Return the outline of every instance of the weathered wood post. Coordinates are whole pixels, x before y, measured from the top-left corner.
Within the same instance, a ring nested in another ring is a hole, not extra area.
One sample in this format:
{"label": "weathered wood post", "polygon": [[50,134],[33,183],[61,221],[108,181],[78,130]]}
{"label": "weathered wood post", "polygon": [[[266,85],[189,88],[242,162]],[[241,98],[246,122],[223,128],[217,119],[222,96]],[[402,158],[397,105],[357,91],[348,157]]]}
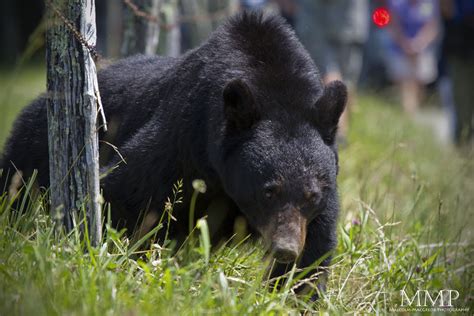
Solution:
{"label": "weathered wood post", "polygon": [[91,48],[96,45],[95,0],[47,0],[49,17],[48,24],[46,55],[47,59],[47,80],[48,102],[47,111],[49,132],[48,132],[50,180],[51,185],[50,192],[52,216],[69,231],[83,219],[82,209],[86,209],[89,235],[93,244],[97,245],[100,241],[102,224],[99,197],[99,181],[97,117],[100,98],[95,65]]}

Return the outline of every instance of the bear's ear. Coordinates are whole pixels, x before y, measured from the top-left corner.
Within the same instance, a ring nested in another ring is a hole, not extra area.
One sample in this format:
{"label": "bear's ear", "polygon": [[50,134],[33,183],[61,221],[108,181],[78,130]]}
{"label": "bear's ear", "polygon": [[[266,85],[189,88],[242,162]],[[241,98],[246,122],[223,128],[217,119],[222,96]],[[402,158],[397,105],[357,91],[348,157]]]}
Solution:
{"label": "bear's ear", "polygon": [[228,127],[231,129],[237,129],[241,130],[250,128],[260,117],[253,95],[248,85],[241,79],[234,79],[226,84],[223,92],[224,108],[224,113],[228,123]]}
{"label": "bear's ear", "polygon": [[330,145],[334,145],[339,120],[345,108],[347,100],[347,89],[344,83],[340,81],[332,81],[325,87],[324,92],[320,99],[315,103],[315,116],[316,124],[325,142]]}

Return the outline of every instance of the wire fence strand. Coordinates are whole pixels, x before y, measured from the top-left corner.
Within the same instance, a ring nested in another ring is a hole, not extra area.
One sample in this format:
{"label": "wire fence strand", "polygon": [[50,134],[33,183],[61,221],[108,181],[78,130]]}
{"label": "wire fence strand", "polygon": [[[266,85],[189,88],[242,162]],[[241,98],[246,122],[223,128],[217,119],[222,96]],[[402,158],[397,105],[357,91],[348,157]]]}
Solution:
{"label": "wire fence strand", "polygon": [[173,29],[177,27],[183,23],[196,23],[203,22],[216,21],[228,17],[231,10],[230,5],[222,9],[204,14],[186,15],[182,15],[177,17],[176,22],[172,23],[166,23],[162,21],[160,17],[151,14],[141,9],[131,0],[123,0],[125,4],[134,14],[134,15],[145,19],[150,22],[159,24],[160,28],[168,31]]}
{"label": "wire fence strand", "polygon": [[[160,28],[164,30],[169,31],[179,26],[184,23],[189,23],[212,22],[223,19],[229,16],[231,11],[230,5],[222,9],[211,12],[205,14],[185,15],[178,16],[174,23],[166,23],[162,21],[160,17],[151,14],[141,9],[131,0],[123,0],[124,4],[132,11],[135,16],[142,18],[150,22],[159,24]],[[64,24],[77,40],[88,49],[95,61],[101,60],[101,56],[97,51],[95,46],[90,44],[85,37],[81,34],[70,20],[65,17],[57,7],[53,4],[51,0],[45,0],[45,3]]]}

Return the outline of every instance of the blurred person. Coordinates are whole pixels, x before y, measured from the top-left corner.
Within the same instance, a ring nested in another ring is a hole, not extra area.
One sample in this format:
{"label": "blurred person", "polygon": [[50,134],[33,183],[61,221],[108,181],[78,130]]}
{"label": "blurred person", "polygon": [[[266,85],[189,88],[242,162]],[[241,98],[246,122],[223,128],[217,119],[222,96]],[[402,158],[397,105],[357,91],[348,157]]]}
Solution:
{"label": "blurred person", "polygon": [[468,143],[473,141],[474,131],[474,92],[472,80],[474,80],[474,0],[442,0],[441,5],[445,28],[445,34],[443,42],[443,52],[447,58],[447,62],[450,72],[452,78],[454,102],[456,109],[457,118],[455,128],[455,140],[460,144]]}
{"label": "blurred person", "polygon": [[451,142],[456,140],[457,120],[457,112],[456,110],[453,92],[452,76],[447,63],[447,58],[444,52],[440,52],[438,63],[438,69],[437,90],[439,94],[440,100],[444,110],[448,118],[449,129],[449,133],[448,137]]}
{"label": "blurred person", "polygon": [[[299,9],[297,13],[295,29],[296,27],[296,32],[302,43],[306,48],[323,76],[327,73],[325,58],[328,45],[326,33],[327,25],[325,14],[327,2],[322,0],[298,0]],[[322,78],[326,81],[324,77]]]}
{"label": "blurred person", "polygon": [[349,126],[349,114],[356,103],[357,92],[357,87],[362,69],[364,45],[368,39],[370,22],[369,14],[369,0],[337,0],[335,1],[330,1],[329,16],[330,25],[327,33],[329,45],[329,49],[327,52],[328,68],[328,72],[326,76],[326,81],[341,80],[345,82],[348,88],[348,105],[342,115],[340,120],[338,136],[341,143],[345,144]]}
{"label": "blurred person", "polygon": [[345,143],[349,124],[349,113],[356,99],[356,89],[362,68],[363,54],[363,49],[369,35],[369,0],[331,0],[299,0],[299,8],[297,17],[296,28],[298,34],[322,73],[325,83],[335,80],[342,80],[347,85],[349,93],[348,105],[340,120],[338,136],[339,142]]}
{"label": "blurred person", "polygon": [[392,21],[389,25],[388,47],[386,57],[386,64],[388,73],[392,80],[398,84],[400,90],[402,105],[405,112],[411,115],[415,114],[419,106],[423,89],[425,85],[434,81],[437,76],[436,40],[439,34],[439,4],[437,0],[387,0],[387,5],[392,17]]}

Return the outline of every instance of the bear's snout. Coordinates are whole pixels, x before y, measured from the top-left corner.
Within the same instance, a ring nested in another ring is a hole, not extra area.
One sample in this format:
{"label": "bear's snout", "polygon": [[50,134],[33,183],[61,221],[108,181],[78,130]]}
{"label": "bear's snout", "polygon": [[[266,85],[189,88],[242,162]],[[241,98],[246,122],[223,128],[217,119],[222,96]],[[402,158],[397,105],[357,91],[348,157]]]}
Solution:
{"label": "bear's snout", "polygon": [[276,219],[273,221],[274,225],[273,233],[270,238],[271,240],[271,252],[276,260],[281,263],[289,263],[295,261],[303,250],[306,237],[306,226],[307,222],[298,209],[294,208],[287,208],[287,209],[276,214]]}

